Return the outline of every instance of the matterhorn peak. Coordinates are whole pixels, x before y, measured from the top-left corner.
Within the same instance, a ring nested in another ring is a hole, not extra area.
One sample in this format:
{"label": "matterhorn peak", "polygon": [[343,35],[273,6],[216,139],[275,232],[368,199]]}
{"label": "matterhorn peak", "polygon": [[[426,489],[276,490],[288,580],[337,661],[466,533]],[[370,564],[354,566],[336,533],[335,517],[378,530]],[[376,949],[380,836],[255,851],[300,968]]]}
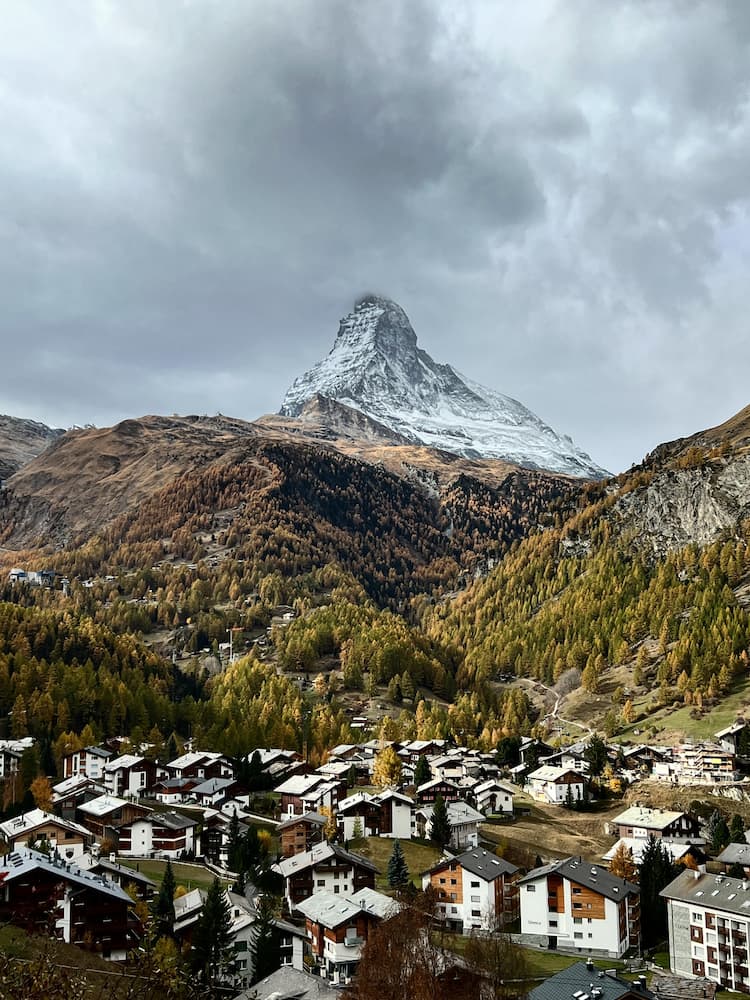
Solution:
{"label": "matterhorn peak", "polygon": [[501,458],[521,465],[585,478],[600,478],[607,474],[566,436],[560,436],[518,401],[470,381],[448,365],[438,364],[418,346],[417,337],[405,312],[399,304],[381,295],[367,294],[358,298],[352,311],[341,320],[335,342],[328,356],[295,380],[285,396],[280,412],[287,416],[299,416],[306,402],[316,395],[330,398],[362,412],[392,430],[402,439],[452,452],[468,458]]}

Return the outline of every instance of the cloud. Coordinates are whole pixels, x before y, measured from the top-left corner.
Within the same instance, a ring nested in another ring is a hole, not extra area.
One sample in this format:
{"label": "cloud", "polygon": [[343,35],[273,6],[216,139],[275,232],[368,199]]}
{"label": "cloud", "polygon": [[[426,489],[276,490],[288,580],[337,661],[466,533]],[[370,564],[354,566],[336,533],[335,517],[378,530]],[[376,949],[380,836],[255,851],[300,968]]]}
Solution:
{"label": "cloud", "polygon": [[750,18],[743,3],[712,1],[618,4],[546,0],[530,5],[381,0],[376,3],[213,0],[78,3],[8,0],[0,46],[0,270],[4,294],[0,331],[0,410],[60,422],[107,422],[142,412],[225,411],[250,418],[277,408],[288,383],[329,349],[340,317],[362,288],[377,287],[407,308],[424,348],[475,378],[522,400],[611,469],[624,467],[662,440],[714,423],[747,402],[744,377],[750,357],[741,302],[750,245]]}

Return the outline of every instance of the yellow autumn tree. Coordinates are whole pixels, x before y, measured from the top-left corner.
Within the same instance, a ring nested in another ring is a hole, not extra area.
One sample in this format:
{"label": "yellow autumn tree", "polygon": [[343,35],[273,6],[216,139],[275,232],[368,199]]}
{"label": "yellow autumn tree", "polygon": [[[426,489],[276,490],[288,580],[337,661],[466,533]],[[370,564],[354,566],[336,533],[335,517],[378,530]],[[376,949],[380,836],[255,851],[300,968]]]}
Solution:
{"label": "yellow autumn tree", "polygon": [[392,746],[388,746],[379,752],[375,760],[373,770],[373,785],[382,788],[399,784],[401,779],[402,765],[400,758]]}

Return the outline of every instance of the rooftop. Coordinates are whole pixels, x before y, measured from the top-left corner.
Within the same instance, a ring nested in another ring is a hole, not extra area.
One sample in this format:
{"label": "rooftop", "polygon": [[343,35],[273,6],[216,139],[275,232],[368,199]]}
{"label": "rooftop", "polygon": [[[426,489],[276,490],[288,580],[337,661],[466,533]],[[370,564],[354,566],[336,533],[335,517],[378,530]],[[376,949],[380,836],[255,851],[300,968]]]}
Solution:
{"label": "rooftop", "polygon": [[654,1000],[655,995],[648,990],[634,989],[631,983],[607,972],[598,969],[583,962],[578,962],[552,976],[529,993],[528,1000],[587,1000],[598,997],[602,1000],[618,1000],[635,995],[641,996],[646,1000]]}
{"label": "rooftop", "polygon": [[712,911],[721,911],[738,914],[750,919],[750,882],[746,879],[737,879],[722,875],[713,875],[694,870],[685,870],[660,893],[666,898],[710,907]]}
{"label": "rooftop", "polygon": [[556,874],[579,885],[591,888],[604,897],[615,901],[640,892],[639,887],[611,874],[604,868],[575,857],[557,861],[533,870],[519,880],[519,885],[534,881],[549,874]]}
{"label": "rooftop", "polygon": [[83,886],[108,895],[113,898],[130,903],[130,897],[120,887],[101,876],[84,871],[74,864],[65,862],[54,853],[50,856],[28,848],[21,848],[4,856],[0,868],[0,879],[5,883],[27,876],[32,871],[39,870],[53,872],[56,878]]}
{"label": "rooftop", "polygon": [[612,824],[640,827],[647,829],[661,830],[680,819],[684,814],[683,812],[655,809],[637,805],[627,809],[612,820]]}

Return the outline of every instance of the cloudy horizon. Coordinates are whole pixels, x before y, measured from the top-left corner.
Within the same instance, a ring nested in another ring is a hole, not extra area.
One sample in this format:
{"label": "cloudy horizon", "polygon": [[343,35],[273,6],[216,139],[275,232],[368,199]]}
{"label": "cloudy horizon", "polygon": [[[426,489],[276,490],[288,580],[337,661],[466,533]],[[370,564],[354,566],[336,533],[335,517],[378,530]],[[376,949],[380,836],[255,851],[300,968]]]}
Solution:
{"label": "cloudy horizon", "polygon": [[225,413],[250,420],[278,409],[289,384],[331,349],[339,319],[367,289],[395,298],[408,313],[422,349],[476,381],[518,399],[613,472],[626,468],[658,443],[719,423],[749,403],[750,338],[745,331],[745,292],[750,254],[750,5],[741,0],[625,0],[614,6],[591,0],[540,0],[524,5],[474,0],[460,6],[440,0],[287,0],[167,0],[121,4],[113,0],[6,0],[0,48],[0,218],[3,309],[0,331],[0,412],[60,425],[109,423],[145,413]]}

